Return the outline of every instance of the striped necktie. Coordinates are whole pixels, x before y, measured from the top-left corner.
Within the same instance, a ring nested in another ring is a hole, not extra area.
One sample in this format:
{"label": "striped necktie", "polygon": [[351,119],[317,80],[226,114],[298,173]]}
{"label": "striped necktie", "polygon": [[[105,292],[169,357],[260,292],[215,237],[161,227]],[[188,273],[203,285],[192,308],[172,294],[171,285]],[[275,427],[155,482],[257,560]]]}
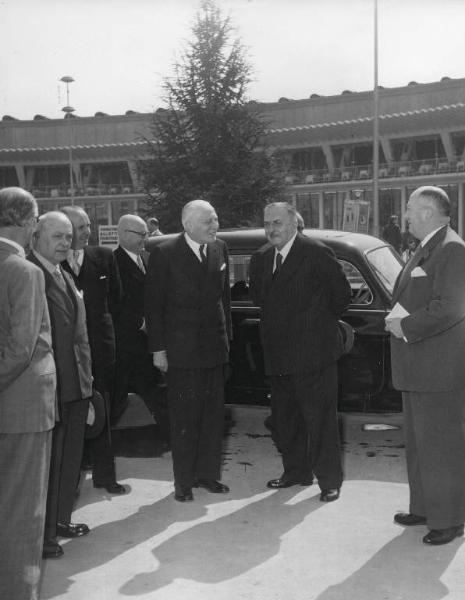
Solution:
{"label": "striped necktie", "polygon": [[207,266],[206,246],[205,244],[201,244],[199,247],[199,249],[201,260],[202,266],[205,267]]}
{"label": "striped necktie", "polygon": [[282,254],[278,252],[276,255],[275,264],[275,268],[273,272],[273,277],[275,277],[279,272],[281,268],[283,260],[283,258]]}
{"label": "striped necktie", "polygon": [[145,275],[146,271],[144,264],[140,255],[137,255],[137,263],[141,271],[142,271]]}

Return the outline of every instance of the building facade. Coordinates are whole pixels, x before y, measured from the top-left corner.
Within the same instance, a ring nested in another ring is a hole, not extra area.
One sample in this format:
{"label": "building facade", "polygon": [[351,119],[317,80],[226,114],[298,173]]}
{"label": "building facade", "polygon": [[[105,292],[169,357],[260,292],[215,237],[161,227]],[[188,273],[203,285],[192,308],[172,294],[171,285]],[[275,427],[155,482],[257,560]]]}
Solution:
{"label": "building facade", "polygon": [[[465,79],[444,78],[439,82],[420,84],[413,82],[400,88],[379,89],[379,223],[373,221],[373,92],[352,92],[347,90],[336,96],[325,97],[314,94],[308,99],[290,100],[285,98],[259,106],[268,125],[268,144],[280,155],[288,194],[304,217],[307,226],[333,229],[352,228],[377,234],[392,214],[397,214],[403,225],[406,204],[410,192],[420,185],[439,185],[448,192],[453,205],[452,226],[464,236],[465,133]],[[150,125],[154,115],[128,112],[124,115],[114,116],[97,113],[92,117],[49,119],[37,114],[31,121],[21,121],[5,115],[0,123],[0,186],[19,185],[31,191],[37,197],[41,213],[73,202],[84,207],[90,215],[94,228],[92,241],[97,242],[97,226],[116,224],[120,215],[129,212],[145,215],[147,194],[138,178],[137,161],[149,159],[147,140],[152,138]]]}

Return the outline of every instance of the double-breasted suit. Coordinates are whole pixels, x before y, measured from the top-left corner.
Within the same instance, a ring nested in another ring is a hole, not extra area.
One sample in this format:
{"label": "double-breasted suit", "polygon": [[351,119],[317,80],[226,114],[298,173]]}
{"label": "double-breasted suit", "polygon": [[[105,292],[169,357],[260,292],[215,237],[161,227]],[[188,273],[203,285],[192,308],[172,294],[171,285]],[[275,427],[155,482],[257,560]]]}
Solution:
{"label": "double-breasted suit", "polygon": [[231,332],[229,268],[227,247],[224,242],[217,240],[208,244],[206,265],[202,264],[187,243],[184,234],[180,235],[157,246],[151,253],[147,275],[146,296],[146,314],[148,338],[148,348],[150,352],[166,350],[168,362],[168,400],[170,416],[175,485],[179,489],[192,487],[196,479],[218,479],[220,474],[221,452],[224,412],[223,367],[228,360],[229,342]]}
{"label": "double-breasted suit", "polygon": [[114,394],[115,362],[116,355],[114,323],[121,303],[121,284],[117,265],[111,249],[100,246],[86,246],[83,250],[83,261],[77,275],[67,261],[63,261],[62,266],[72,277],[77,289],[83,293],[86,312],[86,322],[92,361],[93,386],[105,397],[106,413],[106,425],[97,437],[86,442],[92,465],[92,475],[95,485],[108,485],[116,482],[114,458],[111,446],[110,427],[111,402]]}
{"label": "double-breasted suit", "polygon": [[329,248],[298,233],[278,273],[272,274],[276,249],[268,244],[257,251],[251,258],[249,273],[252,299],[261,309],[260,327],[266,372],[270,377],[271,384],[273,420],[277,429],[280,448],[282,452],[285,478],[291,481],[306,481],[311,477],[306,468],[310,454],[310,463],[322,489],[339,488],[342,481],[336,414],[337,396],[337,371],[336,362],[343,352],[342,340],[337,321],[350,301],[351,289],[340,265]]}
{"label": "double-breasted suit", "polygon": [[427,517],[427,524],[432,529],[444,529],[462,524],[465,520],[465,320],[465,243],[451,228],[445,226],[440,229],[416,251],[399,276],[393,292],[393,305],[399,304],[410,314],[401,320],[404,339],[391,336],[393,386],[403,392],[407,461],[410,490],[410,513]]}
{"label": "double-breasted suit", "polygon": [[55,424],[56,372],[53,357],[49,315],[45,295],[44,277],[40,269],[25,259],[23,252],[6,241],[0,241],[0,412],[0,520],[1,526],[0,597],[24,600],[38,596],[52,431]]}
{"label": "double-breasted suit", "polygon": [[42,269],[45,279],[45,290],[51,323],[53,348],[57,371],[57,390],[59,421],[54,427],[45,530],[45,539],[55,539],[57,522],[66,524],[70,523],[80,470],[85,427],[88,409],[88,399],[92,394],[91,358],[86,326],[84,301],[81,293],[77,290],[71,277],[61,269],[65,284],[64,290],[34,251],[28,257],[31,262]]}

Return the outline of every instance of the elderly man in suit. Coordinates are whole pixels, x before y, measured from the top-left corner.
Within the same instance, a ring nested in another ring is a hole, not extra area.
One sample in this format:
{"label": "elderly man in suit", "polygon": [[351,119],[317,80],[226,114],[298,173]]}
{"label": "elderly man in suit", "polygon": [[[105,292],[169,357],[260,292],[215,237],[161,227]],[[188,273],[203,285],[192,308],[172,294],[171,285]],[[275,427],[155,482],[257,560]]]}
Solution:
{"label": "elderly man in suit", "polygon": [[229,269],[227,248],[224,242],[217,240],[218,218],[214,209],[208,202],[199,199],[187,203],[182,212],[183,233],[157,246],[150,255],[146,291],[146,314],[149,345],[155,367],[167,372],[169,413],[171,426],[171,441],[175,486],[175,499],[181,502],[193,500],[192,487],[202,487],[213,493],[224,493],[229,491],[228,487],[218,481],[220,474],[222,437],[224,424],[224,366],[228,359],[229,342],[231,330]]}
{"label": "elderly man in suit", "polygon": [[420,245],[399,276],[393,292],[393,309],[386,319],[386,325],[391,334],[392,373],[394,386],[403,392],[406,453],[410,494],[409,512],[395,514],[394,521],[404,526],[425,525],[431,530],[422,538],[424,543],[430,545],[444,544],[463,534],[465,517],[465,300],[465,242],[449,227],[450,215],[450,203],[447,195],[442,189],[428,186],[419,188],[412,193],[407,204],[407,216],[410,232],[420,241]]}
{"label": "elderly man in suit", "polygon": [[44,277],[41,270],[25,259],[24,247],[28,247],[37,218],[37,204],[31,194],[19,188],[5,188],[0,191],[0,291],[0,415],[0,526],[1,530],[0,597],[5,599],[26,600],[38,598],[52,432],[55,421],[55,400],[56,378],[49,317],[45,295]]}
{"label": "elderly man in suit", "polygon": [[63,550],[57,541],[57,536],[69,538],[87,534],[90,530],[86,524],[72,524],[71,519],[77,483],[79,478],[85,428],[88,412],[88,399],[92,394],[91,360],[85,318],[85,308],[82,295],[76,288],[72,279],[60,266],[70,249],[73,237],[71,222],[62,212],[49,212],[40,217],[33,239],[33,249],[28,259],[42,270],[45,278],[45,288],[52,329],[52,341],[57,370],[57,388],[59,420],[54,428],[47,503],[43,555],[46,559],[62,556]]}
{"label": "elderly man in suit", "polygon": [[266,372],[270,377],[273,422],[276,426],[284,470],[281,476],[268,482],[268,487],[274,489],[283,488],[298,484],[307,485],[312,483],[310,470],[317,477],[321,492],[319,500],[327,502],[338,499],[343,478],[337,420],[337,361],[344,350],[337,320],[349,303],[351,295],[350,286],[337,259],[329,248],[302,235],[297,230],[298,222],[295,208],[284,202],[268,204],[264,212],[265,231],[269,242],[253,255],[250,264],[250,281],[252,298],[262,308],[260,325]]}
{"label": "elderly man in suit", "polygon": [[115,390],[114,417],[116,422],[127,406],[128,392],[135,392],[142,398],[157,423],[159,437],[166,448],[169,440],[169,426],[165,401],[165,391],[164,382],[159,371],[154,367],[151,355],[148,350],[148,344],[144,314],[144,294],[146,277],[147,257],[144,247],[148,234],[146,224],[143,219],[135,215],[128,214],[120,217],[118,225],[118,247],[113,251],[121,277],[123,293],[121,308],[115,324],[117,343],[117,362]]}
{"label": "elderly man in suit", "polygon": [[106,425],[98,436],[86,441],[92,469],[93,484],[95,488],[103,488],[110,494],[124,494],[127,488],[117,482],[114,456],[111,444],[110,418],[111,414],[111,400],[114,390],[115,366],[115,341],[114,322],[120,306],[122,290],[117,264],[111,248],[88,245],[90,234],[90,220],[84,209],[78,206],[68,206],[60,209],[71,221],[73,228],[73,241],[66,260],[62,262],[62,267],[71,275],[78,290],[82,291],[86,310],[86,321],[92,360],[93,387],[105,398],[106,418]]}

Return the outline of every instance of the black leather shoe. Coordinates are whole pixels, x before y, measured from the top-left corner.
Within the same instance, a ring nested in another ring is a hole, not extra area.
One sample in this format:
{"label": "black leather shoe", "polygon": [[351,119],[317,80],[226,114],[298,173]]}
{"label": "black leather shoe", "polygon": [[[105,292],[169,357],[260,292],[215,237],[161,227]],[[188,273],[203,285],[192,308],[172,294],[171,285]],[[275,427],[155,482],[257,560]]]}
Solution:
{"label": "black leather shoe", "polygon": [[53,539],[45,539],[44,542],[42,555],[42,559],[57,558],[61,557],[64,553],[63,548],[59,545],[57,541]]}
{"label": "black leather shoe", "polygon": [[457,537],[464,536],[464,524],[461,525],[444,529],[432,530],[426,535],[423,538],[423,543],[430,545],[441,545],[446,544],[450,542]]}
{"label": "black leather shoe", "polygon": [[193,495],[191,489],[187,488],[183,489],[178,490],[180,491],[175,491],[175,500],[179,502],[189,502],[194,500]]}
{"label": "black leather shoe", "polygon": [[281,478],[273,479],[267,482],[267,487],[271,489],[277,489],[286,488],[300,484],[298,483],[300,482],[289,479],[282,477]]}
{"label": "black leather shoe", "polygon": [[426,518],[422,516],[417,515],[410,513],[398,513],[394,515],[394,522],[404,526],[411,526],[422,525],[426,524]]}
{"label": "black leather shoe", "polygon": [[194,483],[194,487],[198,488],[199,487],[205,488],[207,490],[212,493],[226,493],[230,492],[229,487],[215,480],[203,479],[199,479]]}
{"label": "black leather shoe", "polygon": [[337,488],[330,488],[332,489],[322,490],[320,496],[320,501],[323,502],[330,502],[334,501],[338,499],[340,495],[340,490]]}
{"label": "black leather shoe", "polygon": [[87,535],[90,531],[89,527],[83,523],[76,524],[70,523],[57,523],[56,531],[58,536],[66,538],[73,538],[82,536]]}
{"label": "black leather shoe", "polygon": [[105,489],[108,493],[113,494],[123,494],[127,493],[127,488],[123,485],[120,484],[116,482],[114,482],[107,484],[98,484],[94,482],[93,484],[94,488],[100,489],[101,488]]}

